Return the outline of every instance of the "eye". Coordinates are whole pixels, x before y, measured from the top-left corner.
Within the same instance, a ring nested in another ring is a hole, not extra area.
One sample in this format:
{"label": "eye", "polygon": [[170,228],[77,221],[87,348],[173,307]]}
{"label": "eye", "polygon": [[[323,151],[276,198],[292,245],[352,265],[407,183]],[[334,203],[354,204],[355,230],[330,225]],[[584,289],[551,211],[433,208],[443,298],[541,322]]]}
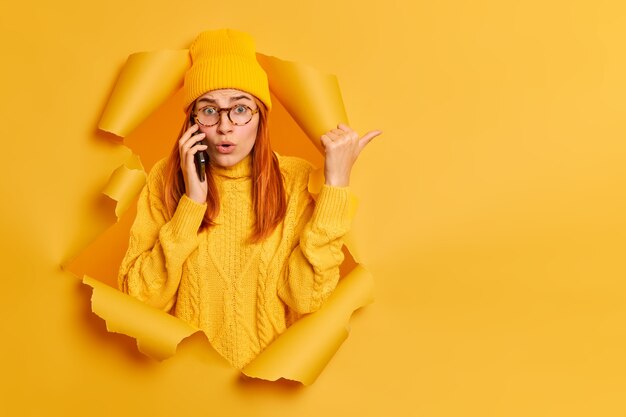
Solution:
{"label": "eye", "polygon": [[217,113],[217,109],[213,107],[208,106],[203,108],[199,110],[199,112],[204,115],[209,115],[207,116],[213,115]]}
{"label": "eye", "polygon": [[243,105],[238,105],[234,108],[234,112],[237,114],[241,114],[246,113],[247,109],[248,109],[247,106]]}

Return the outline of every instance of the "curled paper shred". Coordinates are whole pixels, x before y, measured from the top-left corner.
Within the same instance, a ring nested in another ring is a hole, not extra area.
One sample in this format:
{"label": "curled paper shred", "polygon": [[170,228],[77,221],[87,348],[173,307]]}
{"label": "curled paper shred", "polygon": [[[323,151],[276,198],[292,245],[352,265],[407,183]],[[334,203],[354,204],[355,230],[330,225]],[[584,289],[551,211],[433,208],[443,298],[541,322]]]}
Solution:
{"label": "curled paper shred", "polygon": [[309,176],[308,186],[308,190],[310,194],[311,194],[315,197],[320,193],[321,189],[324,184],[325,180],[324,173],[323,169],[319,168],[311,172]]}
{"label": "curled paper shred", "polygon": [[137,127],[180,87],[185,72],[191,64],[188,49],[183,50],[167,50],[137,53],[130,55],[121,72],[109,99],[98,126],[102,130],[107,131],[121,137],[125,137]]}
{"label": "curled paper shred", "polygon": [[88,276],[83,277],[83,283],[93,288],[92,297],[92,311],[106,322],[108,331],[128,335],[136,339],[138,348],[141,352],[158,360],[162,360],[173,356],[179,343],[185,338],[190,336],[198,331],[198,329],[177,318],[150,306]]}
{"label": "curled paper shred", "polygon": [[[114,288],[115,279],[112,264],[119,265],[119,261],[108,258],[105,266],[95,258],[104,246],[117,242],[116,247],[124,248],[134,211],[132,204],[145,181],[145,173],[137,157],[131,161],[115,170],[104,192],[117,202],[116,211],[118,222],[89,247],[73,263],[78,269],[68,269],[80,276],[85,274],[83,282],[93,288],[92,311],[106,321],[108,330],[128,335],[136,339],[140,351],[157,359],[164,359],[174,354],[180,342],[199,330],[175,317],[154,309]],[[273,381],[282,378],[309,384],[314,382],[347,336],[349,319],[354,311],[373,300],[373,279],[365,268],[354,263],[348,235],[344,251],[348,256],[342,268],[342,276],[335,291],[320,310],[301,319],[280,336],[242,371],[248,376]],[[190,64],[187,50],[175,51],[159,51],[131,55],[121,73],[99,124],[99,128],[123,137],[133,131],[175,92]],[[322,73],[310,67],[257,53],[259,61],[268,74],[271,91],[306,135],[321,153],[320,136],[340,122],[348,123],[336,77]],[[319,170],[310,175],[309,189],[313,195],[317,194],[324,182],[323,171]],[[356,200],[351,206],[356,210]]]}
{"label": "curled paper shred", "polygon": [[337,79],[334,75],[324,74],[312,67],[302,64],[283,60],[273,57],[257,53],[257,59],[268,75],[271,90],[284,106],[307,136],[312,140],[318,150],[323,151],[320,138],[323,134],[340,123],[348,124],[348,120]]}
{"label": "curled paper shred", "polygon": [[132,155],[130,161],[114,170],[107,184],[102,192],[117,202],[115,212],[118,221],[123,213],[126,212],[142,189],[146,181],[146,173],[139,159],[136,155]]}
{"label": "curled paper shred", "polygon": [[288,328],[284,333],[241,371],[248,376],[274,381],[282,378],[301,382],[307,386],[313,383],[334,355],[348,335],[348,326],[350,317],[355,310],[368,304],[373,301],[373,280],[370,274],[366,269],[359,265],[345,277],[341,279],[335,290],[320,310],[301,319]]}

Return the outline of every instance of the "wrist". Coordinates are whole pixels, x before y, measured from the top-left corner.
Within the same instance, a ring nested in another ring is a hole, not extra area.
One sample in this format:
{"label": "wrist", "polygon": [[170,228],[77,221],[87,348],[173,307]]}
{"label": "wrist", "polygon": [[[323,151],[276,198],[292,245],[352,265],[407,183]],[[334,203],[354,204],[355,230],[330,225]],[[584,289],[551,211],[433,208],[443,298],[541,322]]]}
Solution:
{"label": "wrist", "polygon": [[343,176],[327,176],[325,179],[325,184],[329,186],[340,187],[345,187],[349,186],[349,177]]}
{"label": "wrist", "polygon": [[195,203],[202,204],[206,203],[206,195],[203,199],[202,196],[199,196],[192,193],[187,192],[185,193],[188,198],[195,202]]}

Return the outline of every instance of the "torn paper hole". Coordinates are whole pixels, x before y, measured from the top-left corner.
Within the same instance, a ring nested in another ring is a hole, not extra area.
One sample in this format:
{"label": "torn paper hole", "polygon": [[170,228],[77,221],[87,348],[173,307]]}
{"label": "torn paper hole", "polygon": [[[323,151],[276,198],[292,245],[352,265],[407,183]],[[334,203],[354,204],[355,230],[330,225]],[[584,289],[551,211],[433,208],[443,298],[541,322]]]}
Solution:
{"label": "torn paper hole", "polygon": [[[322,371],[347,336],[350,317],[354,311],[373,300],[373,279],[363,266],[357,264],[355,268],[342,268],[342,278],[331,296],[320,310],[303,318],[291,326],[256,358],[243,369],[243,373],[251,377],[273,381],[282,378],[311,384]],[[184,51],[158,51],[132,55],[123,69],[99,125],[102,129],[123,137],[135,129],[176,90],[189,63],[188,52]],[[268,74],[271,91],[316,147],[321,150],[319,139],[322,133],[336,126],[337,122],[348,123],[336,78],[319,72],[307,66],[258,54],[259,61]],[[108,286],[99,279],[93,279],[88,260],[83,263],[84,283],[93,288],[92,311],[106,321],[108,330],[128,335],[136,339],[141,352],[158,359],[164,359],[174,354],[180,341],[199,330],[175,317],[154,309],[113,288],[116,276],[111,278],[112,271],[106,273]],[[145,173],[137,156],[135,160],[115,170],[105,192],[117,202],[115,211],[119,221],[111,229],[123,222],[130,223],[126,218],[134,217],[133,203],[145,180]],[[311,177],[310,186],[313,193],[323,184],[323,176],[319,172]],[[117,240],[124,235],[119,227],[114,235]],[[90,259],[97,255],[92,251],[88,252]],[[124,248],[126,242],[117,242]]]}

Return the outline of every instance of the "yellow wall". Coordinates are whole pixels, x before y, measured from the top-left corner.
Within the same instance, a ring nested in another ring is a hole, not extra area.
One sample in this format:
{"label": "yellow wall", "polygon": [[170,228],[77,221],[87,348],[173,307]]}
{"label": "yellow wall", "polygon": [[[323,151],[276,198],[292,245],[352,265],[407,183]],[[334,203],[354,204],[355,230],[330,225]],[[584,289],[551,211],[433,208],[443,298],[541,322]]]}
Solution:
{"label": "yellow wall", "polygon": [[[1,214],[3,277],[0,415],[50,416],[203,415],[291,416],[396,415],[435,416],[619,416],[626,414],[626,267],[623,259],[626,246],[626,156],[624,110],[626,91],[626,8],[621,1],[410,1],[368,2],[324,0],[303,2],[241,0],[236,2],[167,1],[47,2],[4,3],[0,17],[2,147]],[[129,152],[95,127],[120,68],[130,52],[186,47],[200,30],[221,27],[239,28],[255,35],[259,52],[309,64],[338,77],[352,126],[361,131],[380,128],[385,132],[366,149],[351,179],[361,202],[355,225],[361,259],[376,276],[377,301],[354,316],[351,335],[312,387],[245,381],[230,369],[213,369],[199,341],[184,341],[177,356],[161,363],[142,357],[128,337],[106,333],[104,323],[90,313],[89,291],[59,266],[101,233],[112,221],[99,193],[112,170],[128,158]]]}

